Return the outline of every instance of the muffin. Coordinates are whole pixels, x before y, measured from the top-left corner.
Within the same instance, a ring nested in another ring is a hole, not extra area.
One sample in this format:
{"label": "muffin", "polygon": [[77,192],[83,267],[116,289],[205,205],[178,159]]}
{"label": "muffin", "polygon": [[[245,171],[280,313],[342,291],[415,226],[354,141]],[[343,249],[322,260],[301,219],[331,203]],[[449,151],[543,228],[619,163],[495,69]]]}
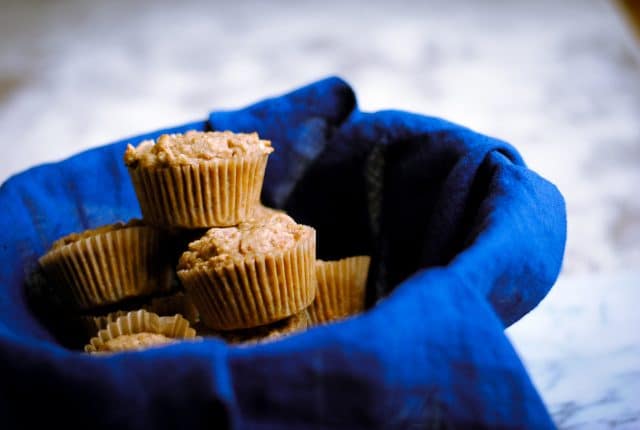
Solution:
{"label": "muffin", "polygon": [[51,249],[38,260],[48,277],[60,286],[67,286],[78,308],[82,310],[87,310],[111,304],[132,297],[147,296],[157,292],[167,291],[170,286],[172,274],[171,265],[162,252],[162,234],[159,230],[145,225],[136,219],[126,223],[117,223],[66,236],[53,243]]}
{"label": "muffin", "polygon": [[268,218],[272,217],[273,215],[282,214],[286,214],[284,211],[268,207],[260,203],[255,208],[253,212],[251,217],[251,221],[256,222]]}
{"label": "muffin", "polygon": [[189,322],[180,315],[169,317],[161,317],[156,314],[141,310],[128,313],[118,318],[104,329],[99,331],[97,335],[85,347],[85,351],[89,353],[99,353],[120,352],[130,350],[137,350],[169,344],[185,339],[194,339],[196,334],[194,329],[190,327]]}
{"label": "muffin", "polygon": [[96,335],[97,332],[107,327],[109,323],[116,321],[119,317],[126,315],[129,311],[142,309],[163,316],[172,316],[176,314],[180,314],[191,323],[196,323],[198,319],[198,315],[197,310],[187,295],[182,290],[175,293],[137,300],[121,302],[109,307],[111,311],[91,312],[80,315],[79,318],[87,333],[90,338]]}
{"label": "muffin", "polygon": [[195,228],[235,225],[250,218],[253,210],[259,201],[268,155],[273,151],[270,141],[260,139],[257,133],[207,132],[190,131],[184,134],[161,135],[155,143],[151,140],[142,142],[138,147],[128,146],[124,156],[141,208],[144,220],[150,224],[168,227]]}
{"label": "muffin", "polygon": [[236,344],[245,343],[249,344],[266,342],[278,339],[306,329],[311,326],[311,322],[310,317],[306,309],[302,311],[282,320],[269,324],[269,325],[231,331],[219,331],[212,334],[219,337],[230,343]]}
{"label": "muffin", "polygon": [[298,224],[285,214],[275,213],[259,220],[242,223],[238,227],[216,228],[210,229],[202,238],[191,243],[188,249],[180,258],[177,274],[199,311],[201,320],[209,327],[215,330],[232,330],[266,325],[292,315],[306,308],[313,300],[316,292],[315,277],[315,229]]}
{"label": "muffin", "polygon": [[327,261],[317,260],[315,264],[318,291],[315,300],[309,308],[309,313],[313,324],[323,323],[332,321],[356,314],[364,310],[365,291],[370,261],[370,256],[356,256],[334,261]]}

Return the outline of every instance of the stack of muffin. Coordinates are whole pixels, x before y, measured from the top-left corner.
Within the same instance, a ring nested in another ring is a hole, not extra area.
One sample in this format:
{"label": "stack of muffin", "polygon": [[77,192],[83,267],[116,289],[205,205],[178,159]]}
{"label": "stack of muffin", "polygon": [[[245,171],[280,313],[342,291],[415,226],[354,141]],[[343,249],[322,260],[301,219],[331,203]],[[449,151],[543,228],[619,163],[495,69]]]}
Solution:
{"label": "stack of muffin", "polygon": [[260,139],[256,133],[206,132],[191,131],[184,134],[162,135],[156,141],[144,141],[136,148],[129,144],[124,156],[143,215],[143,221],[134,220],[73,234],[58,240],[40,262],[46,273],[59,285],[67,286],[93,338],[85,348],[89,353],[142,348],[197,336],[192,323],[200,335],[214,335],[231,342],[270,340],[317,324],[353,315],[363,309],[369,257],[358,256],[332,262],[316,261],[316,234],[312,227],[298,224],[285,213],[260,205],[260,194],[268,157],[273,150],[269,141]]}

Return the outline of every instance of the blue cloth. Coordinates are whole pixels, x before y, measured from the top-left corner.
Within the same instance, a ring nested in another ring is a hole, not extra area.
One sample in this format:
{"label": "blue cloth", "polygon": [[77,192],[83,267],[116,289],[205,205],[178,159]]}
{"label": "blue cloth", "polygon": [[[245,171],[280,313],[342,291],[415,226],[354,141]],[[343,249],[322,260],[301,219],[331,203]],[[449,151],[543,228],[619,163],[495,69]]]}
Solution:
{"label": "blue cloth", "polygon": [[[330,78],[237,111],[213,112],[206,120],[127,139],[79,154],[62,162],[39,166],[9,179],[0,190],[0,427],[11,428],[45,420],[49,424],[103,428],[309,428],[553,428],[553,422],[503,330],[536,306],[553,284],[560,269],[567,232],[564,201],[557,188],[527,168],[512,146],[441,119],[396,111],[360,112],[352,89],[339,78]],[[50,329],[61,315],[39,320],[24,291],[37,270],[37,260],[58,236],[141,215],[122,157],[126,143],[190,129],[252,131],[272,140],[275,150],[268,164],[262,201],[287,210],[299,221],[318,228],[318,256],[327,259],[359,254],[374,256],[367,297],[373,308],[361,316],[260,346],[230,347],[218,340],[179,344],[160,349],[96,358],[61,346]]]}

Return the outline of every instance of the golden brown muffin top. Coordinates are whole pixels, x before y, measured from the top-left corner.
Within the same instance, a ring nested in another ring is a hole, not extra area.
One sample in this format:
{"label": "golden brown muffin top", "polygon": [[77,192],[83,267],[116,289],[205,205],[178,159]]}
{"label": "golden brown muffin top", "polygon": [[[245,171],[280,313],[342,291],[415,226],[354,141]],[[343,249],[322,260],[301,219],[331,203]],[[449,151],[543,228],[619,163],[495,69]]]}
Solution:
{"label": "golden brown muffin top", "polygon": [[274,151],[270,141],[260,139],[257,133],[235,133],[228,131],[219,131],[205,132],[189,131],[183,134],[165,134],[160,136],[155,143],[151,140],[142,141],[136,148],[129,144],[125,152],[124,159],[126,165],[130,167],[165,167],[179,165],[195,165],[207,161],[219,159],[226,159],[243,156],[268,154]]}
{"label": "golden brown muffin top", "polygon": [[311,227],[296,224],[294,220],[285,214],[277,212],[256,220],[242,223],[237,226],[211,229],[201,238],[189,244],[188,250],[182,254],[177,270],[184,270],[209,264],[220,265],[258,255],[270,254],[284,251],[293,247],[300,239],[311,231]]}
{"label": "golden brown muffin top", "polygon": [[57,240],[51,246],[50,250],[53,250],[61,248],[67,245],[78,241],[84,239],[106,233],[131,227],[137,227],[146,225],[141,220],[133,219],[126,223],[121,221],[111,224],[87,230],[77,233],[72,233]]}
{"label": "golden brown muffin top", "polygon": [[160,345],[163,345],[177,341],[161,334],[153,333],[143,332],[141,333],[121,335],[106,341],[99,347],[99,352],[118,352],[130,350],[138,350]]}

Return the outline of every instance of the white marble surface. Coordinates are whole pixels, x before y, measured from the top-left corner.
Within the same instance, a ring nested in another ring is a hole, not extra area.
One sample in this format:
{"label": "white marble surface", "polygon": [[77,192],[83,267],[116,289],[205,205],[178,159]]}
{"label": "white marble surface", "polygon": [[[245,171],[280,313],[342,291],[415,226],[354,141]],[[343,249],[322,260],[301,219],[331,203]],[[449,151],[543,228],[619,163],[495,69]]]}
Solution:
{"label": "white marble surface", "polygon": [[363,109],[397,108],[441,116],[514,143],[532,168],[558,185],[566,197],[569,216],[569,235],[565,264],[559,282],[542,304],[508,331],[560,428],[640,428],[638,404],[640,380],[638,313],[634,310],[640,296],[640,199],[637,192],[640,176],[640,64],[631,38],[611,5],[603,0],[531,1],[472,0],[456,1],[345,2],[334,0],[319,2],[253,1],[228,4],[220,2],[118,1],[0,2],[0,181],[33,164],[61,159],[85,148],[155,128],[202,117],[209,109],[240,106],[330,74],[339,74],[354,85]]}
{"label": "white marble surface", "polygon": [[526,365],[532,378],[554,418],[560,428],[617,428],[640,429],[640,314],[637,310],[640,299],[640,270],[612,274],[563,276],[542,303],[531,313],[506,331]]}

